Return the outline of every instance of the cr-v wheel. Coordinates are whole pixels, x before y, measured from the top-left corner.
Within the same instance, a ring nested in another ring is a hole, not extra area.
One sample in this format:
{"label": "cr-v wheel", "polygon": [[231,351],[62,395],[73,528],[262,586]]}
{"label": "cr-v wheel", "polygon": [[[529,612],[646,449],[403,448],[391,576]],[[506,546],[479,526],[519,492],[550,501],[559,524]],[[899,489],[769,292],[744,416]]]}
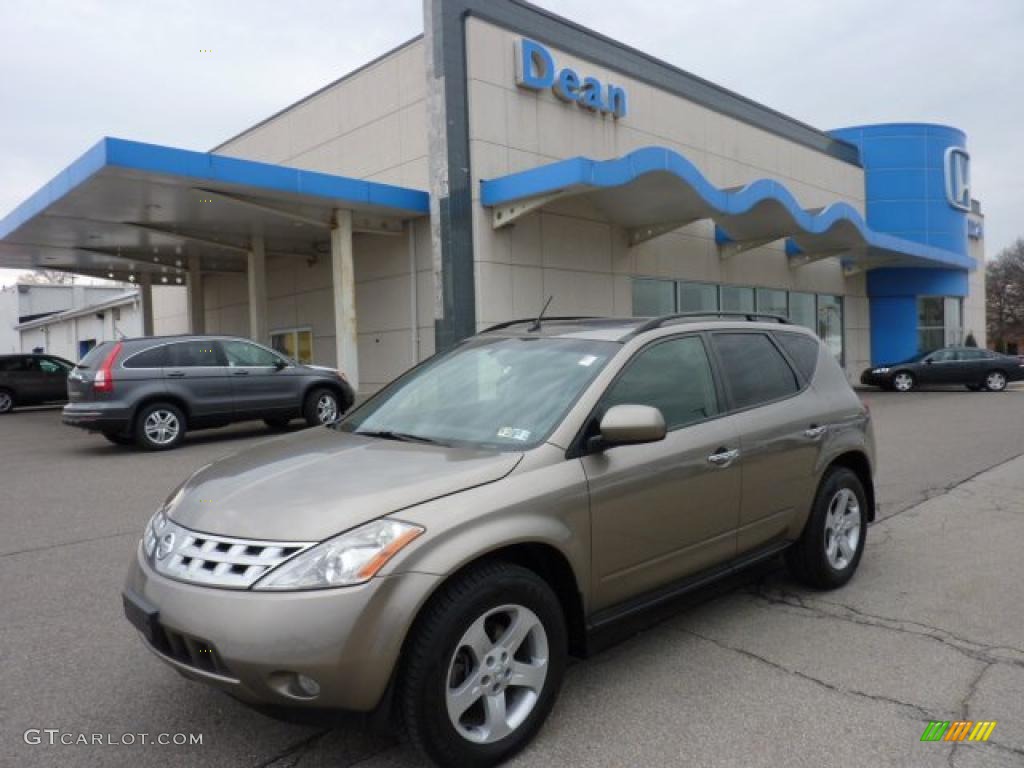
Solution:
{"label": "cr-v wheel", "polygon": [[809,586],[820,589],[832,589],[843,585],[850,579],[858,566],[866,539],[868,514],[865,491],[857,475],[846,467],[834,467],[826,473],[817,492],[809,519],[800,538],[787,552],[787,564],[795,577]]}
{"label": "cr-v wheel", "polygon": [[524,747],[534,736],[550,712],[562,682],[567,655],[567,633],[561,605],[549,586],[531,571],[511,564],[493,563],[469,571],[449,584],[424,610],[407,642],[401,681],[399,705],[405,729],[413,743],[430,759],[442,766],[477,768],[498,764]]}
{"label": "cr-v wheel", "polygon": [[916,383],[915,377],[910,372],[904,371],[900,371],[893,377],[892,384],[893,388],[899,392],[908,392],[912,390]]}
{"label": "cr-v wheel", "polygon": [[309,427],[330,424],[338,420],[342,414],[337,394],[332,390],[325,388],[318,388],[309,393],[304,402],[303,415]]}
{"label": "cr-v wheel", "polygon": [[183,441],[186,430],[185,418],[180,409],[170,403],[155,403],[142,408],[136,417],[135,430],[135,442],[139,447],[153,451],[173,449]]}
{"label": "cr-v wheel", "polygon": [[1006,375],[1000,371],[991,371],[986,375],[985,384],[985,389],[994,392],[1000,392],[1006,389],[1007,382]]}

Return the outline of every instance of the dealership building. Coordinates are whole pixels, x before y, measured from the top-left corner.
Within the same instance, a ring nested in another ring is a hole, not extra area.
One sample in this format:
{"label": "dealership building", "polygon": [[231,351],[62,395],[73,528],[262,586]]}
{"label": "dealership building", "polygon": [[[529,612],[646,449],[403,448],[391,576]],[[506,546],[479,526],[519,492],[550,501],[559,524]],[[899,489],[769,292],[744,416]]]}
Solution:
{"label": "dealership building", "polygon": [[518,0],[424,0],[425,33],[204,153],[109,138],[99,142],[0,222],[0,267],[58,269],[137,283],[146,333],[206,332],[249,336],[303,359],[338,365],[367,392],[429,355],[497,322],[536,315],[550,296],[549,315],[639,315],[716,310],[779,314],[820,334],[852,378],[865,366],[909,357],[921,349],[961,342],[968,333],[985,345],[983,218],[971,193],[966,135],[952,126],[896,122],[821,131],[562,18]]}

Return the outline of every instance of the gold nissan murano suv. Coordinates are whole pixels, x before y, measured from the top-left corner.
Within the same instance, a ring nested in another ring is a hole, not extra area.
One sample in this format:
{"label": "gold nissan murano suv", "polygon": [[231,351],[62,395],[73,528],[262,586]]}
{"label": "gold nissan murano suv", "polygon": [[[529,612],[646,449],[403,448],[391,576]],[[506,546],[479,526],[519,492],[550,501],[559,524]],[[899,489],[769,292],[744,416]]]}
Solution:
{"label": "gold nissan murano suv", "polygon": [[769,316],[716,313],[645,318],[558,318],[512,322],[491,328],[418,365],[331,426],[272,439],[203,467],[172,493],[146,526],[123,591],[125,613],[153,653],[183,674],[255,705],[344,709],[392,716],[419,751],[441,766],[494,766],[527,745],[553,708],[570,654],[581,656],[687,592],[760,561],[783,554],[795,578],[815,589],[840,588],[857,570],[874,510],[874,441],[870,417],[829,350],[810,331]]}

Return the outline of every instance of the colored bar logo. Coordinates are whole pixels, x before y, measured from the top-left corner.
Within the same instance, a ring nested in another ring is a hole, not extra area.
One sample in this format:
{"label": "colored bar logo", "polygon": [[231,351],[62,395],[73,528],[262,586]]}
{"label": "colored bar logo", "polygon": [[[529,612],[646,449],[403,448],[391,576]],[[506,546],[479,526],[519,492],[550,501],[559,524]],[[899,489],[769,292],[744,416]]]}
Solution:
{"label": "colored bar logo", "polygon": [[988,740],[997,724],[997,721],[930,721],[921,737],[920,741],[938,741],[955,742],[970,741],[983,742]]}

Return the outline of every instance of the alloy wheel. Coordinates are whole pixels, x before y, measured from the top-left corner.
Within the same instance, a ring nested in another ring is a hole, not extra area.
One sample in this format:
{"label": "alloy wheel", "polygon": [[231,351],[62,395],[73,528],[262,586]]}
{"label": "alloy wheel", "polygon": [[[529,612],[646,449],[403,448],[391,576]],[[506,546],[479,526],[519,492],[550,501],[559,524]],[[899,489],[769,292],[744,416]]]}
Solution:
{"label": "alloy wheel", "polygon": [[538,702],[548,675],[549,653],[547,634],[541,621],[535,613],[524,606],[511,604],[489,610],[472,623],[458,643],[448,665],[445,696],[447,710],[451,722],[462,737],[477,744],[491,744],[505,738],[522,725]]}
{"label": "alloy wheel", "polygon": [[172,443],[177,437],[180,430],[180,423],[178,417],[172,411],[158,409],[151,412],[145,420],[143,429],[147,438],[156,445],[166,445]]}
{"label": "alloy wheel", "polygon": [[318,398],[316,410],[318,419],[321,424],[328,424],[332,423],[338,419],[338,407],[336,398],[332,394],[324,393]]}
{"label": "alloy wheel", "polygon": [[859,502],[855,493],[848,488],[841,488],[832,498],[826,514],[824,544],[828,563],[836,570],[842,570],[848,567],[856,553],[860,541],[862,520]]}
{"label": "alloy wheel", "polygon": [[986,379],[986,387],[988,390],[998,392],[1003,390],[1006,386],[1006,376],[1002,373],[997,371],[989,373]]}
{"label": "alloy wheel", "polygon": [[896,390],[902,392],[908,392],[913,388],[914,382],[913,377],[908,373],[898,373],[893,380],[893,384]]}

